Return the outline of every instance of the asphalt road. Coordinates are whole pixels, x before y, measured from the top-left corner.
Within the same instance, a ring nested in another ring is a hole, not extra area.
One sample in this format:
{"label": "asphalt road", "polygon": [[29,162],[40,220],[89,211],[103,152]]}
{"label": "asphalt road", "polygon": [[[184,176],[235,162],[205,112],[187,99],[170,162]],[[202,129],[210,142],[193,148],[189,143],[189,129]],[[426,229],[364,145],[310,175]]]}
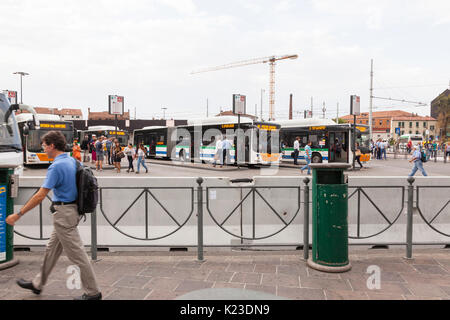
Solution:
{"label": "asphalt road", "polygon": [[[161,177],[189,177],[193,176],[214,177],[247,178],[264,175],[289,176],[306,176],[306,169],[303,174],[299,171],[302,165],[296,166],[267,168],[250,168],[244,167],[238,168],[234,166],[219,168],[214,168],[208,164],[196,164],[180,165],[174,162],[159,160],[146,160],[149,170],[146,174],[142,167],[139,176],[132,172],[127,173],[128,162],[122,161],[123,168],[119,174],[114,170],[113,166],[106,165],[101,172],[94,171],[97,176],[114,176],[133,177],[138,176]],[[403,158],[399,159],[377,160],[372,160],[368,163],[362,165],[366,166],[362,170],[348,171],[348,175],[361,176],[406,176],[411,172],[413,165]],[[424,164],[424,168],[429,176],[450,176],[450,162],[444,163],[442,160],[439,162],[430,161]],[[38,167],[26,167],[24,170],[24,176],[45,176],[47,165],[42,165]],[[421,172],[417,172],[415,176],[421,176]],[[93,169],[95,164],[89,164]],[[134,164],[136,170],[136,161]],[[357,169],[360,166],[356,164]]]}

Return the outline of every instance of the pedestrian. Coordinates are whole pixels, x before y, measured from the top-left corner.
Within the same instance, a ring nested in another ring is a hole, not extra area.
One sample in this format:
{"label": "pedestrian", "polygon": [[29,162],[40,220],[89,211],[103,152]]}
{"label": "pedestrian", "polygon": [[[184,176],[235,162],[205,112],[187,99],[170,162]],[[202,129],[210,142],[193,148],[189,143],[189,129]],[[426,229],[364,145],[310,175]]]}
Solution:
{"label": "pedestrian", "polygon": [[300,138],[298,135],[295,139],[294,144],[294,165],[298,165],[298,159],[300,148]]}
{"label": "pedestrian", "polygon": [[216,150],[214,158],[213,167],[217,167],[216,166],[218,159],[221,167],[222,167],[223,163],[223,152],[222,147],[223,143],[221,138],[218,134],[218,136],[216,136],[216,141],[215,150]]}
{"label": "pedestrian", "polygon": [[230,150],[232,149],[232,145],[230,141],[226,138],[225,138],[222,143],[223,153],[223,160],[220,167],[222,167],[223,163],[223,161],[225,161],[225,165],[227,165],[231,162],[230,159]]}
{"label": "pedestrian", "polygon": [[113,144],[111,140],[112,140],[111,136],[110,138],[106,139],[105,143],[106,147],[106,152],[105,156],[107,156],[108,164],[111,165],[113,164],[112,158],[112,154],[111,149],[112,151]]}
{"label": "pedestrian", "polygon": [[419,170],[422,172],[423,176],[427,176],[427,174],[423,167],[422,156],[418,146],[414,144],[413,148],[413,152],[412,157],[409,161],[410,162],[414,162],[414,166],[411,173],[410,172],[409,177],[411,177]]}
{"label": "pedestrian", "polygon": [[114,165],[114,166],[117,170],[117,173],[120,173],[121,167],[121,162],[122,158],[126,155],[123,152],[119,142],[117,139],[114,142],[113,150],[112,154]]}
{"label": "pedestrian", "polygon": [[84,135],[84,138],[81,144],[81,151],[82,149],[84,154],[83,157],[83,162],[88,162],[90,161],[89,152],[89,142],[88,135]]}
{"label": "pedestrian", "polygon": [[384,140],[380,143],[381,155],[381,160],[382,160],[384,156],[384,160],[387,160],[386,153],[387,147],[388,145],[386,140]]}
{"label": "pedestrian", "polygon": [[92,140],[89,145],[90,147],[91,157],[92,163],[96,163],[96,157],[95,144],[97,141],[96,137],[94,134],[92,137]]}
{"label": "pedestrian", "polygon": [[14,225],[24,214],[38,205],[46,198],[49,192],[53,191],[51,210],[53,214],[53,221],[54,229],[47,245],[41,270],[31,282],[20,278],[16,283],[22,288],[30,290],[35,294],[39,295],[43,289],[53,268],[61,254],[64,250],[71,263],[79,267],[81,283],[86,292],[75,300],[98,300],[102,298],[93,269],[80,237],[77,227],[81,217],[78,212],[78,207],[76,201],[78,194],[76,182],[76,162],[65,153],[66,139],[60,131],[50,131],[42,137],[42,146],[48,157],[54,159],[53,163],[49,166],[46,177],[42,186],[18,212],[8,216],[5,221],[10,225]]}
{"label": "pedestrian", "polygon": [[363,168],[363,167],[360,161],[361,153],[360,146],[358,142],[356,143],[355,154],[355,158],[358,163],[359,164],[361,169]]}
{"label": "pedestrian", "polygon": [[336,137],[335,142],[335,147],[334,147],[336,155],[336,159],[334,160],[340,159],[341,157],[342,146],[338,139]]}
{"label": "pedestrian", "polygon": [[103,147],[103,136],[101,136],[97,141],[95,144],[96,160],[96,170],[98,171],[102,171],[102,167],[104,158]]}
{"label": "pedestrian", "polygon": [[77,160],[81,162],[81,149],[79,145],[77,140],[74,140],[72,150],[72,156]]}
{"label": "pedestrian", "polygon": [[309,140],[307,144],[305,147],[305,153],[306,165],[301,168],[301,173],[303,173],[303,170],[308,169],[307,174],[310,175],[310,170],[311,170],[309,165],[311,162],[312,153],[311,148],[312,142],[310,141]]}
{"label": "pedestrian", "polygon": [[135,150],[133,147],[132,143],[129,143],[127,147],[124,149],[124,153],[126,154],[129,164],[129,166],[127,170],[127,174],[128,172],[129,174],[130,170],[134,173],[133,160],[135,157]]}
{"label": "pedestrian", "polygon": [[410,154],[412,149],[412,142],[413,141],[409,140],[407,146],[407,153]]}
{"label": "pedestrian", "polygon": [[445,151],[445,157],[449,157],[449,161],[450,159],[450,142],[449,140],[446,144]]}
{"label": "pedestrian", "polygon": [[137,153],[138,160],[137,161],[137,169],[136,174],[139,174],[140,168],[141,163],[142,165],[146,170],[146,173],[148,173],[148,169],[145,163],[145,154],[146,150],[143,144],[141,143],[139,146]]}

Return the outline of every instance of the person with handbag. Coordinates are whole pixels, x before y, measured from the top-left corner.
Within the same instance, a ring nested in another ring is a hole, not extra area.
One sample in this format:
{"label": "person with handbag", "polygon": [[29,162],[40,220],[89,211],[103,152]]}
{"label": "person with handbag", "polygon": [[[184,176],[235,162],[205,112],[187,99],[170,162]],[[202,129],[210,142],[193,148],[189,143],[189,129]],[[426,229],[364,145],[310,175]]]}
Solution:
{"label": "person with handbag", "polygon": [[362,154],[360,150],[360,146],[358,142],[356,144],[355,154],[355,158],[358,163],[360,166],[360,168],[364,168],[363,167],[360,161],[360,158]]}
{"label": "person with handbag", "polygon": [[117,139],[114,141],[113,152],[113,159],[115,168],[117,169],[117,173],[120,173],[121,167],[121,161],[125,156],[124,152],[123,152],[119,142]]}
{"label": "person with handbag", "polygon": [[124,150],[124,152],[127,156],[128,162],[129,162],[129,166],[127,170],[127,173],[131,172],[130,171],[134,172],[133,161],[133,160],[135,157],[135,151],[133,147],[132,143],[129,143],[128,148],[127,146]]}

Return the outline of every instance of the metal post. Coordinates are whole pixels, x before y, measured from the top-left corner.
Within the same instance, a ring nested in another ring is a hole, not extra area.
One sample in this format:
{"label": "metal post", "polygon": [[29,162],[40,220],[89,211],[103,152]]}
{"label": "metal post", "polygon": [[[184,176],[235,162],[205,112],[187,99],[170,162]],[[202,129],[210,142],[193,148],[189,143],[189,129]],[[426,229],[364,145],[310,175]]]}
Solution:
{"label": "metal post", "polygon": [[309,256],[309,188],[308,184],[310,180],[307,176],[303,181],[305,185],[304,194],[304,213],[303,234],[303,256],[305,260],[308,260]]}
{"label": "metal post", "polygon": [[198,226],[197,225],[198,233],[198,248],[197,246],[198,254],[198,261],[202,261],[204,260],[203,251],[203,189],[202,184],[204,180],[202,180],[204,179],[200,177],[196,180],[198,184],[197,193],[198,198],[197,196]]}
{"label": "metal post", "polygon": [[353,129],[352,138],[352,147],[353,149],[352,156],[353,154],[352,167],[353,172],[355,169],[355,160],[356,144],[356,140],[355,142],[356,137],[355,132],[356,134],[356,115],[354,115]]}
{"label": "metal post", "polygon": [[97,227],[96,212],[96,208],[91,214],[91,258],[94,262],[95,261],[97,260]]}
{"label": "metal post", "polygon": [[407,231],[406,240],[407,244],[406,251],[406,258],[408,259],[412,259],[412,247],[413,225],[413,198],[414,188],[413,184],[415,180],[413,177],[408,177],[408,179],[407,180],[409,184],[408,189],[408,193],[407,214]]}

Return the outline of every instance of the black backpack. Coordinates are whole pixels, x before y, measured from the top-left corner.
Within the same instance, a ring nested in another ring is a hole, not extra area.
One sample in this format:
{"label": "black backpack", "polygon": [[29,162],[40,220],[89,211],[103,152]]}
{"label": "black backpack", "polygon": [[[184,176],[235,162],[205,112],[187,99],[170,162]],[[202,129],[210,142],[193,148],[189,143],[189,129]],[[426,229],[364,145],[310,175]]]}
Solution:
{"label": "black backpack", "polygon": [[421,151],[421,161],[423,162],[427,162],[427,156],[425,152],[426,151]]}
{"label": "black backpack", "polygon": [[78,160],[74,160],[76,161],[76,180],[78,195],[77,202],[79,215],[85,216],[86,213],[92,213],[96,209],[98,201],[98,185],[97,180],[92,171],[89,167],[82,166]]}

